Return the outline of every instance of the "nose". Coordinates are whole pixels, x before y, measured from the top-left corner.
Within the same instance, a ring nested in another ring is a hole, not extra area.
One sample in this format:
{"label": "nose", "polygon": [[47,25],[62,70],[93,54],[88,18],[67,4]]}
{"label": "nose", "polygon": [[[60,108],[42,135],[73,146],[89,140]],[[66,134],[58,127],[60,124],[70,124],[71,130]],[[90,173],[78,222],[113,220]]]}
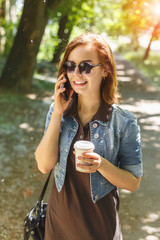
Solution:
{"label": "nose", "polygon": [[77,67],[76,65],[74,73],[76,74],[80,74],[79,69],[78,65]]}

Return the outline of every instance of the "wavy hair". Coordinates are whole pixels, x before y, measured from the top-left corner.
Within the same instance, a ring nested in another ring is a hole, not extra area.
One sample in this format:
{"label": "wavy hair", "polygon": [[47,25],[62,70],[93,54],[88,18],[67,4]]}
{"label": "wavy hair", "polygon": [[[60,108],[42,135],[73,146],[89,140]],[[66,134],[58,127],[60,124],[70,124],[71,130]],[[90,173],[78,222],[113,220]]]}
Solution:
{"label": "wavy hair", "polygon": [[118,86],[118,83],[116,75],[116,67],[114,57],[112,51],[110,47],[106,41],[102,36],[92,33],[85,33],[73,39],[66,47],[62,60],[60,61],[58,75],[59,77],[64,71],[63,65],[68,59],[68,57],[72,50],[81,45],[83,45],[92,44],[97,52],[100,63],[102,63],[104,69],[107,74],[107,76],[102,78],[101,89],[101,95],[103,99],[106,103],[110,105],[114,103],[118,103],[121,97],[120,96],[117,90]]}

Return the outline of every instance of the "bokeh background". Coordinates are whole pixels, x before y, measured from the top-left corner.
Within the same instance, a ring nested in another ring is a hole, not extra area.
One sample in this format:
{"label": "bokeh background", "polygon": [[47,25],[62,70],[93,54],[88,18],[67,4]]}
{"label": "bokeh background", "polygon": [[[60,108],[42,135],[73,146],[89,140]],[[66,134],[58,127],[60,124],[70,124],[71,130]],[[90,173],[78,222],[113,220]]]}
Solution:
{"label": "bokeh background", "polygon": [[[160,0],[69,0],[0,0],[0,239],[15,240],[23,239],[23,220],[27,213],[31,209],[39,195],[46,177],[38,171],[34,157],[34,152],[43,134],[45,119],[50,104],[53,100],[54,86],[57,76],[58,64],[63,54],[66,44],[76,36],[87,31],[103,35],[110,45],[115,57],[119,84],[119,90],[122,96],[121,105],[135,114],[141,127],[144,168],[144,176],[139,190],[134,194],[120,189],[121,204],[120,209],[120,215],[124,240],[160,240],[160,208],[159,204],[160,196],[159,184],[160,178],[160,51]],[[47,201],[52,179],[44,200]]]}

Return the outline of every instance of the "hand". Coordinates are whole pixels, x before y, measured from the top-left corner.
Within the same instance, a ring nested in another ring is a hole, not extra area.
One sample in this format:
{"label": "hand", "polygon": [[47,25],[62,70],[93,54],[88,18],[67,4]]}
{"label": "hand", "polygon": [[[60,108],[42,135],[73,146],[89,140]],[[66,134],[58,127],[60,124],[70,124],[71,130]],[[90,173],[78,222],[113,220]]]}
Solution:
{"label": "hand", "polygon": [[100,155],[96,153],[92,152],[85,152],[81,155],[83,156],[79,156],[78,159],[84,163],[78,163],[77,166],[85,170],[86,173],[93,173],[97,171],[101,165],[102,160]]}
{"label": "hand", "polygon": [[54,102],[54,112],[60,115],[62,115],[65,110],[66,110],[69,104],[70,100],[70,99],[72,96],[74,91],[72,90],[74,89],[71,89],[68,101],[65,101],[61,93],[65,91],[65,90],[66,89],[61,87],[63,83],[64,83],[68,80],[65,77],[65,73],[63,73],[57,80],[56,84],[55,85]]}

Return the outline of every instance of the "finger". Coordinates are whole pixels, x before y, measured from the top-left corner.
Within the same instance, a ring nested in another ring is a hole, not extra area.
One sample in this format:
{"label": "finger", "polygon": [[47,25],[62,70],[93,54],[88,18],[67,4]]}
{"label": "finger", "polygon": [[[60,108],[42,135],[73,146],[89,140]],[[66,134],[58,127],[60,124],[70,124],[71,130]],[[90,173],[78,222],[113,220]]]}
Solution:
{"label": "finger", "polygon": [[77,166],[78,167],[84,170],[85,170],[86,173],[92,173],[97,171],[97,168],[96,168],[92,166],[87,166],[84,164],[82,164],[78,163]]}
{"label": "finger", "polygon": [[59,91],[57,90],[61,88],[62,89],[64,88],[62,87],[63,85],[66,81],[66,79],[64,77],[63,79],[56,83],[55,87],[55,91]]}
{"label": "finger", "polygon": [[58,78],[57,81],[58,81],[62,80],[65,76],[65,75],[64,71]]}
{"label": "finger", "polygon": [[84,151],[82,154],[82,155],[85,154],[89,153],[93,153],[93,150],[86,150],[88,151]]}
{"label": "finger", "polygon": [[69,101],[72,96],[74,92],[73,88],[72,90],[71,88],[69,96]]}
{"label": "finger", "polygon": [[57,80],[55,86],[55,90],[59,89],[61,85],[67,81],[67,80],[64,76],[64,74],[62,74]]}
{"label": "finger", "polygon": [[92,152],[93,153],[85,152],[87,153],[82,153],[82,156],[89,159],[97,159],[98,161],[99,157],[99,156],[95,154]]}
{"label": "finger", "polygon": [[67,89],[63,88],[59,88],[57,91],[58,95],[65,91]]}
{"label": "finger", "polygon": [[95,168],[99,167],[100,163],[100,161],[99,160],[87,159],[79,157],[78,156],[78,160],[82,161],[84,164],[82,165],[87,166],[94,166]]}
{"label": "finger", "polygon": [[94,160],[90,158],[87,158],[82,156],[78,156],[78,160],[83,161],[85,163],[91,163],[89,164],[93,163]]}

